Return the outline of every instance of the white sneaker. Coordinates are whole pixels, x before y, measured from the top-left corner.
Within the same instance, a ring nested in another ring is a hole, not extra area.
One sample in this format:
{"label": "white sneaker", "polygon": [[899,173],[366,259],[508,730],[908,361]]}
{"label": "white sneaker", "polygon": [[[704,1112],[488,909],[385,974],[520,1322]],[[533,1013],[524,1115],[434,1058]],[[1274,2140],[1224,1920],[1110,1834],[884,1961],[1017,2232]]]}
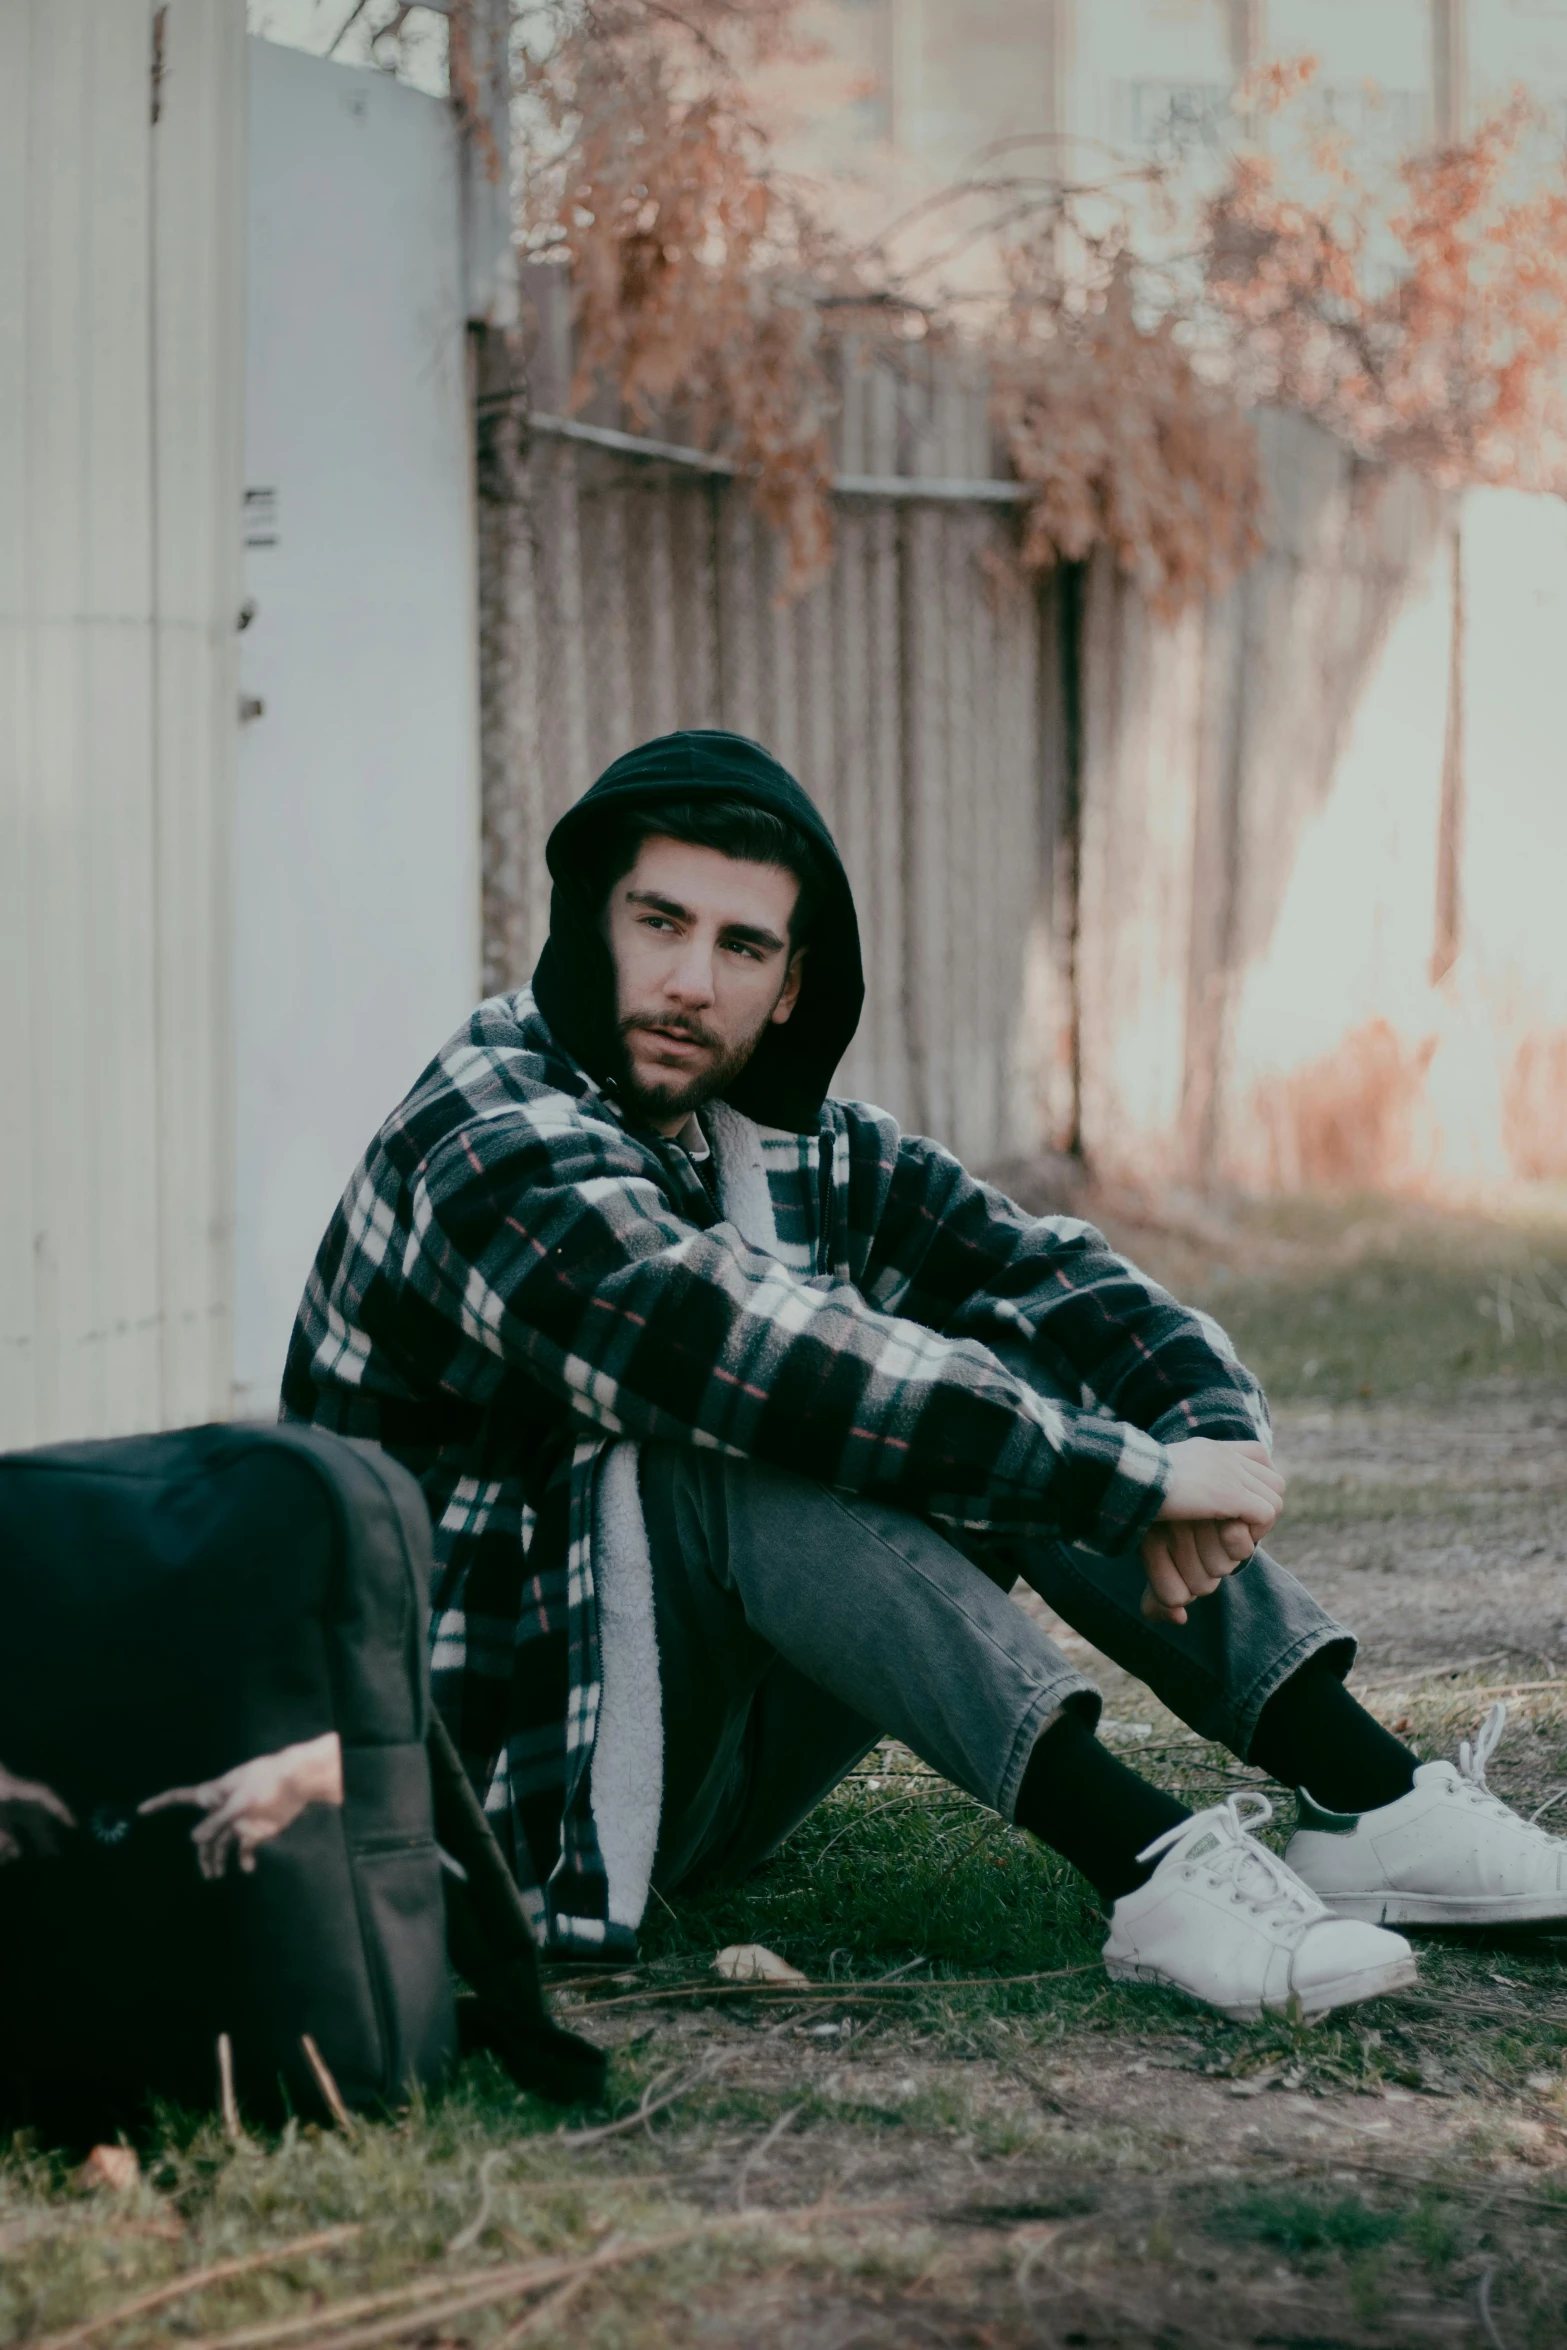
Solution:
{"label": "white sneaker", "polygon": [[1501,1737],[1508,1708],[1499,1702],[1490,1709],[1474,1748],[1462,1743],[1458,1766],[1437,1761],[1417,1767],[1411,1793],[1364,1815],[1325,1813],[1303,1789],[1299,1799],[1301,1824],[1286,1850],[1288,1863],[1336,1916],[1381,1924],[1447,1926],[1530,1924],[1567,1918],[1567,1841],[1521,1818],[1486,1787],[1485,1768]]}
{"label": "white sneaker", "polygon": [[1405,1987],[1415,1980],[1415,1956],[1401,1936],[1336,1919],[1287,1866],[1248,1831],[1272,1815],[1269,1798],[1248,1789],[1178,1825],[1150,1844],[1138,1858],[1165,1855],[1146,1884],[1115,1902],[1103,1958],[1112,1979],[1166,1984],[1239,2020],[1293,2008],[1306,2018]]}

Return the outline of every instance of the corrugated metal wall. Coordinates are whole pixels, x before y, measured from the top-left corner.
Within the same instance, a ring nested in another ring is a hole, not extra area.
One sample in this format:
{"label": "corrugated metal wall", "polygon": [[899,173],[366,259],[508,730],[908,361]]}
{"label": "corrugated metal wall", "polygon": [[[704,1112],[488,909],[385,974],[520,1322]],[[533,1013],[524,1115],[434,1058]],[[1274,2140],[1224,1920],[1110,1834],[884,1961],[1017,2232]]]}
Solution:
{"label": "corrugated metal wall", "polygon": [[0,742],[0,1092],[7,1136],[0,1157],[0,1445],[112,1432],[198,1417],[228,1408],[230,1199],[228,854],[239,536],[244,127],[243,0],[0,0]]}
{"label": "corrugated metal wall", "polygon": [[[518,449],[515,396],[501,354],[481,394],[481,605],[484,636],[486,983],[497,988],[529,974],[548,924],[543,842],[552,821],[623,748],[673,726],[724,725],[761,739],[798,773],[831,822],[854,883],[866,942],[867,1015],[838,1082],[982,1161],[1023,1155],[1041,1142],[1065,1024],[1051,912],[1061,789],[1052,598],[1006,577],[1015,528],[1004,510],[977,503],[857,496],[837,500],[837,553],[830,575],[803,599],[781,600],[781,552],[741,486],[539,434]],[[949,364],[848,371],[836,455],[845,473],[980,478],[995,474],[985,387]],[[559,320],[545,316],[528,390],[535,408],[562,405]]]}
{"label": "corrugated metal wall", "polygon": [[234,930],[236,1131],[234,1404],[248,1415],[274,1412],[293,1318],[322,1233],[364,1145],[440,1042],[471,1011],[479,985],[479,806],[473,468],[461,224],[463,146],[451,107],[380,72],[253,39],[250,51],[246,492],[245,593],[255,612],[240,641],[241,694],[256,713],[238,732]]}
{"label": "corrugated metal wall", "polygon": [[866,936],[869,989],[864,1025],[838,1080],[986,1166],[1049,1148],[1080,1148],[1101,1170],[1196,1183],[1256,1176],[1232,1038],[1248,972],[1265,954],[1308,824],[1324,802],[1393,617],[1428,563],[1442,499],[1412,477],[1381,474],[1299,416],[1261,417],[1268,550],[1231,591],[1164,623],[1106,556],[1033,585],[1016,574],[1016,516],[994,502],[918,495],[917,478],[996,479],[985,382],[951,358],[847,373],[835,455],[842,474],[907,477],[906,495],[839,495],[831,575],[796,604],[779,600],[780,554],[739,484],[541,434],[515,441],[519,409],[559,411],[568,383],[558,282],[545,279],[527,386],[513,384],[499,352],[483,403],[481,490],[487,982],[511,985],[531,971],[548,919],[543,843],[552,819],[616,753],[671,725],[723,724],[760,737],[795,769],[833,824],[856,888]]}

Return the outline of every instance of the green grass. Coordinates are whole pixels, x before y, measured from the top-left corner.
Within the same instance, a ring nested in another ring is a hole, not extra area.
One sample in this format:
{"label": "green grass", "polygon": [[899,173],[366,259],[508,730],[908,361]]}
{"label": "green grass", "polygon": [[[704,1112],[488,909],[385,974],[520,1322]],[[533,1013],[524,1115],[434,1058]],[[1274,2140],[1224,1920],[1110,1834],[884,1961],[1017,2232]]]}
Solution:
{"label": "green grass", "polygon": [[1309,1201],[1241,1210],[1221,1259],[1188,1270],[1182,1291],[1215,1312],[1275,1400],[1446,1402],[1477,1387],[1504,1393],[1535,1384],[1560,1392],[1567,1377],[1567,1222],[1551,1202],[1509,1221],[1404,1210],[1371,1200],[1333,1209]]}
{"label": "green grass", "polygon": [[1373,2208],[1357,2196],[1258,2191],[1215,2205],[1203,2223],[1210,2234],[1235,2242],[1254,2242],[1274,2246],[1292,2258],[1319,2251],[1353,2254],[1384,2244],[1405,2232],[1406,2220],[1401,2212]]}
{"label": "green grass", "polygon": [[[699,2062],[708,2031],[754,2040],[824,2021],[852,2029],[833,2045],[830,2084],[736,2065],[658,2122],[580,2154],[560,2144],[561,2115],[513,2091],[487,2059],[469,2064],[449,2092],[349,2138],[297,2124],[236,2153],[208,2115],[158,2114],[139,2137],[144,2183],[128,2200],[83,2194],[60,2158],[20,2142],[0,2164],[0,2340],[32,2340],[174,2274],[331,2226],[359,2225],[353,2242],[206,2290],[198,2303],[203,2334],[526,2255],[586,2255],[603,2242],[648,2236],[711,2211],[714,2149],[756,2143],[784,2117],[802,2156],[819,2145],[830,2172],[873,2160],[922,2193],[943,2147],[960,2145],[969,2265],[967,2292],[986,2293],[983,2243],[1002,2233],[1068,2222],[1088,2267],[1131,2280],[1157,2260],[1245,2295],[1263,2290],[1267,2257],[1338,2282],[1360,2324],[1391,2276],[1401,2292],[1435,2290],[1486,2233],[1464,2176],[1363,2192],[1320,2183],[1178,2185],[1171,2220],[1166,2155],[1129,2120],[1088,2127],[1052,2110],[1051,2086],[1074,2049],[1121,2049],[1204,2080],[1313,2098],[1410,2090],[1513,2110],[1558,2109],[1531,2081],[1567,2081],[1567,2006],[1557,1945],[1437,1946],[1427,1958],[1421,1992],[1304,2028],[1280,2020],[1237,2026],[1166,1995],[1110,1987],[1093,1963],[1102,1929],[1078,1879],[1023,1837],[997,1828],[896,1752],[879,1751],[744,1888],[657,1912],[635,1989],[702,1982],[719,1942],[762,1939],[841,1993],[803,2008],[760,1997],[604,2010],[627,2020],[609,2110],[630,2112],[651,2082]],[[919,2236],[798,2247],[725,2235],[620,2274],[583,2339],[628,2346],[682,2340],[677,2317],[694,2293],[720,2308],[762,2292],[777,2265],[842,2297],[900,2290],[931,2252]],[[1567,2194],[1542,2177],[1537,2210],[1509,2222],[1543,2296],[1563,2280],[1537,2243],[1567,2222]],[[1218,1754],[1191,1741],[1147,1753],[1147,1768],[1193,1800],[1211,1799]],[[519,2304],[463,2319],[456,2341],[497,2342]],[[855,1998],[855,1985],[918,1957],[910,1989]],[[182,2338],[160,2317],[112,2333],[128,2349]],[[484,2233],[459,2262],[446,2250],[489,2197]],[[1049,1982],[1011,1985],[1005,1975],[1077,1967]],[[583,1990],[580,1975],[560,2007],[628,1989]],[[1428,1714],[1435,1731],[1458,1700],[1444,1690]]]}
{"label": "green grass", "polygon": [[643,1936],[649,1959],[707,1964],[714,1949],[733,1942],[763,1942],[819,1980],[876,1973],[921,1957],[950,1972],[1011,1974],[1086,1961],[1097,1950],[1098,1906],[1084,1882],[1066,1864],[924,1770],[904,1752],[882,1750],[806,1820],[782,1855],[739,1887],[655,1908]]}
{"label": "green grass", "polygon": [[[1526,1939],[1505,1950],[1457,1941],[1428,1947],[1420,1992],[1303,2028],[1281,2020],[1238,2026],[1165,1995],[1110,1987],[1094,1963],[1103,1927],[1079,1879],[1023,1836],[996,1826],[897,1751],[879,1750],[802,1828],[779,1859],[739,1889],[657,1910],[634,1983],[568,1988],[559,2006],[702,1981],[721,1942],[763,1940],[842,1994],[798,2009],[772,1998],[692,2000],[605,2011],[628,2025],[614,2069],[610,2112],[631,2111],[651,2082],[700,2060],[703,2033],[743,2027],[759,2042],[780,2023],[851,2025],[832,2049],[832,2085],[736,2070],[701,2087],[670,2116],[582,2155],[559,2144],[560,2114],[515,2092],[487,2059],[469,2064],[449,2092],[352,2138],[297,2125],[235,2153],[209,2116],[161,2113],[139,2135],[144,2184],[127,2202],[81,2192],[61,2158],[19,2143],[0,2167],[0,2340],[31,2340],[173,2274],[327,2227],[358,2224],[354,2242],[207,2290],[198,2304],[204,2331],[262,2322],[328,2299],[375,2293],[452,2266],[445,2249],[490,2197],[487,2227],[459,2268],[541,2254],[587,2254],[610,2236],[632,2240],[696,2218],[712,2199],[699,2181],[716,2145],[757,2142],[786,2115],[796,2144],[843,2168],[873,2157],[924,2183],[933,2151],[957,2142],[1009,2182],[1021,2163],[1034,2191],[966,2184],[971,2204],[999,2206],[989,2230],[1104,2215],[1095,2258],[1120,2265],[1122,2235],[1152,2261],[1168,2158],[1131,2123],[1089,2129],[1055,2113],[1048,2101],[1060,2062],[1085,2046],[1128,2050],[1206,2081],[1316,2098],[1376,2096],[1389,2087],[1554,2118],[1567,2088],[1567,2003],[1558,1944]],[[1460,2176],[1367,2194],[1314,2184],[1180,2192],[1182,2219],[1162,2260],[1207,2259],[1238,2293],[1253,2290],[1252,2254],[1334,2276],[1361,2317],[1387,2277],[1442,2277],[1481,2246],[1484,2196]],[[781,2252],[728,2238],[667,2256],[617,2281],[607,2342],[662,2343],[688,2293],[744,2297]],[[1184,1738],[1138,1750],[1148,1773],[1200,1803],[1242,1775],[1221,1751]],[[788,2258],[837,2293],[865,2290],[861,2245],[847,2243]],[[1472,1709],[1459,1687],[1422,1696],[1422,1742],[1440,1751]],[[1567,2193],[1545,2177],[1520,2244],[1567,2223]],[[497,2341],[517,2307],[466,2319],[456,2340]],[[855,1997],[855,1987],[917,1958],[904,1991]],[[1567,1719],[1551,1716],[1534,1764],[1559,1768]],[[180,2338],[151,2318],[111,2336],[128,2347]],[[982,2076],[1017,2088],[1005,2106],[967,2086]],[[1531,2253],[1545,2295],[1561,2277],[1548,2255]],[[1077,1968],[1039,1984],[1007,1983],[1007,1975]],[[888,2075],[915,2080],[914,2094],[888,2095]],[[697,2042],[679,2038],[678,2019],[695,2019]],[[896,2270],[908,2247],[877,2253]]]}

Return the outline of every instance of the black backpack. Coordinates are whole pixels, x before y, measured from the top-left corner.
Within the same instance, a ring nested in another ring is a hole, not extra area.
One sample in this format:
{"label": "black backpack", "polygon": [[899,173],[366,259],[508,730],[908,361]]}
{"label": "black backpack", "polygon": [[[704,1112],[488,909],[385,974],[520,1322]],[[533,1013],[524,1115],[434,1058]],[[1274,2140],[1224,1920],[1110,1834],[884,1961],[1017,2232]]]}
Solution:
{"label": "black backpack", "polygon": [[[603,2090],[602,2054],[547,2021],[533,1940],[508,1870],[428,1697],[425,1646],[431,1529],[418,1483],[375,1447],[310,1431],[219,1426],[0,1457],[0,1766],[56,1790],[78,1823],[48,1856],[29,1849],[0,1867],[0,2117],[75,2140],[139,2117],[152,2097],[211,2107],[218,2091],[218,2038],[226,2035],[238,2097],[259,2116],[381,2106],[442,2078],[461,2044],[492,2046],[521,2084],[558,2097],[592,2099]],[[255,1870],[206,1881],[197,1867],[189,1808],[139,1816],[141,1801],[335,1730],[342,1744],[343,1806],[315,1803],[255,1853]],[[447,1951],[470,1991],[456,1998]]]}

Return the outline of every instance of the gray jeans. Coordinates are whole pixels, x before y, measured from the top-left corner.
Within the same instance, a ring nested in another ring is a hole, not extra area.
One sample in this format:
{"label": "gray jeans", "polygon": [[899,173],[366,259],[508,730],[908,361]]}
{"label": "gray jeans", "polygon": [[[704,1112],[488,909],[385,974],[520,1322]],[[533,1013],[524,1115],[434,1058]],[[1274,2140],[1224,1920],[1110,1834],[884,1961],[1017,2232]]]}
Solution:
{"label": "gray jeans", "polygon": [[1010,1819],[1037,1734],[1064,1704],[1098,1719],[1099,1692],[1007,1595],[1019,1573],[1077,1631],[1148,1686],[1180,1719],[1244,1757],[1264,1702],[1308,1657],[1325,1650],[1347,1672],[1355,1644],[1290,1574],[1261,1551],[1177,1626],[1146,1621],[1139,1611],[1145,1580],[1137,1553],[1112,1558],[1047,1538],[982,1542],[966,1554],[921,1520],[786,1472],[672,1445],[646,1446],[641,1478],[652,1555],[664,1718],[664,1795],[655,1882],[665,1890],[690,1880],[738,1877],[764,1859],[882,1735],[899,1738],[934,1770]]}

